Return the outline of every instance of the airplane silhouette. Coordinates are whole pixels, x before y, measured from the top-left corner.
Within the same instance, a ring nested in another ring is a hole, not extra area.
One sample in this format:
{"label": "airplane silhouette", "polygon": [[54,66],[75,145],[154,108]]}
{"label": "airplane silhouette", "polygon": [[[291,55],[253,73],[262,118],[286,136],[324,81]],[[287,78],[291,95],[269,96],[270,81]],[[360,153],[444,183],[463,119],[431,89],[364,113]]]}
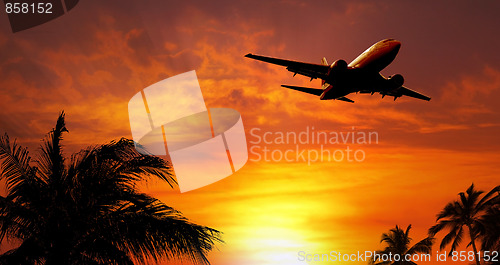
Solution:
{"label": "airplane silhouette", "polygon": [[344,96],[353,93],[380,93],[382,97],[393,96],[395,101],[398,97],[407,96],[429,101],[429,97],[403,86],[404,82],[403,76],[399,74],[392,75],[387,78],[379,73],[392,62],[400,49],[401,43],[393,39],[386,39],[376,43],[369,48],[348,64],[343,60],[337,60],[329,66],[325,57],[322,60],[322,64],[314,64],[268,57],[256,55],[249,53],[245,57],[287,67],[286,69],[294,73],[310,77],[312,82],[312,80],[318,78],[322,79],[322,89],[285,85],[281,85],[284,87],[319,96],[321,100],[339,100],[354,103],[354,101]]}

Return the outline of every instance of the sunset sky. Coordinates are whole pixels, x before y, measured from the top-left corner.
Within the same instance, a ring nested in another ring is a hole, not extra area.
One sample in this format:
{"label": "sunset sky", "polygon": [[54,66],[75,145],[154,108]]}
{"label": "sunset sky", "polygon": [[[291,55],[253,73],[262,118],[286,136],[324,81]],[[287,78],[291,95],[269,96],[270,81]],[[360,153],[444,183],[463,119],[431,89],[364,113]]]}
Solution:
{"label": "sunset sky", "polygon": [[[225,243],[209,254],[210,263],[224,265],[307,264],[298,260],[297,252],[326,253],[333,251],[345,253],[382,249],[380,235],[397,225],[404,227],[412,223],[412,236],[415,242],[424,238],[429,227],[435,224],[435,216],[445,205],[474,182],[479,189],[488,190],[499,184],[500,140],[500,38],[498,34],[500,2],[496,1],[326,1],[145,1],[124,0],[120,1],[82,1],[67,14],[40,26],[12,34],[6,12],[0,12],[0,133],[6,133],[34,152],[45,134],[54,126],[59,112],[64,110],[69,131],[65,138],[65,151],[68,155],[88,145],[105,143],[122,137],[131,138],[127,106],[130,99],[145,87],[169,77],[192,70],[196,72],[208,108],[233,108],[241,113],[249,149],[294,150],[346,149],[346,144],[306,144],[252,143],[265,133],[314,131],[331,132],[376,132],[379,142],[368,144],[347,144],[350,149],[363,151],[365,159],[359,162],[339,161],[257,161],[262,152],[250,153],[248,163],[232,176],[206,187],[182,194],[161,183],[149,183],[145,190],[181,212],[192,221],[223,231]],[[375,42],[392,37],[403,44],[394,62],[381,72],[386,76],[399,73],[405,77],[405,86],[432,97],[430,102],[404,97],[396,100],[378,95],[353,95],[354,104],[338,101],[320,101],[317,97],[282,88],[281,84],[320,87],[320,81],[297,75],[293,77],[285,68],[244,58],[245,54],[250,53],[315,63],[325,56],[330,64],[340,58],[349,62]],[[329,262],[311,262],[308,264],[341,264]],[[367,264],[367,262],[348,262],[343,264]]]}

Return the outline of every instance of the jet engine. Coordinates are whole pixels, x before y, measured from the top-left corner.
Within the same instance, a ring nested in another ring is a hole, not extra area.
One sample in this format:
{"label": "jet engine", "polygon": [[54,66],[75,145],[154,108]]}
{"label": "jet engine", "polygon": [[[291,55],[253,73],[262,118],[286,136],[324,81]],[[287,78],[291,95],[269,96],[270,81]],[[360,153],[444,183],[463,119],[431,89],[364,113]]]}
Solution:
{"label": "jet engine", "polygon": [[403,86],[404,82],[404,79],[402,75],[398,74],[391,76],[387,79],[393,84],[395,88],[399,88],[399,87]]}
{"label": "jet engine", "polygon": [[336,61],[331,65],[331,68],[333,68],[337,70],[343,70],[347,69],[347,65],[348,66],[346,61],[341,59]]}

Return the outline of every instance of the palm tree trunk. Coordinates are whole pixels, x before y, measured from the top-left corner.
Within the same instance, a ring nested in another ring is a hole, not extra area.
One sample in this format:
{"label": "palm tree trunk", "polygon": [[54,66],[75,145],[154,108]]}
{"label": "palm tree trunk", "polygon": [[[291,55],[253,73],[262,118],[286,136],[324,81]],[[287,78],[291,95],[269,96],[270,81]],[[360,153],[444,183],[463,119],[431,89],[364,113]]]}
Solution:
{"label": "palm tree trunk", "polygon": [[469,230],[471,241],[472,246],[473,248],[475,259],[477,265],[481,265],[479,259],[480,261],[480,257],[475,244],[475,237],[472,231],[472,229],[471,225],[467,225]]}

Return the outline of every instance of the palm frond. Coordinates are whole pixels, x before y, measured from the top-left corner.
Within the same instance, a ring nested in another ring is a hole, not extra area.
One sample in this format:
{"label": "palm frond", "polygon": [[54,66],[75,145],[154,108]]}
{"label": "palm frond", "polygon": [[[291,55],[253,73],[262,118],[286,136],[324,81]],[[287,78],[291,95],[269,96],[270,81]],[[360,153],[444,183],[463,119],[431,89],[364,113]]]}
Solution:
{"label": "palm frond", "polygon": [[11,265],[15,264],[22,265],[40,265],[44,263],[44,251],[37,241],[31,238],[23,241],[19,247],[15,248],[4,253],[0,257],[0,265]]}
{"label": "palm frond", "polygon": [[436,239],[432,237],[428,237],[420,241],[411,247],[407,252],[407,254],[414,255],[412,254],[419,253],[423,253],[428,254],[432,251],[432,247],[435,240]]}
{"label": "palm frond", "polygon": [[83,241],[75,247],[72,253],[71,260],[72,258],[72,264],[80,264],[84,265],[88,264],[105,265],[109,264],[120,265],[134,265],[133,261],[126,252],[120,249],[115,245],[111,243],[107,240],[102,238],[97,238],[92,241]]}
{"label": "palm frond", "polygon": [[446,229],[454,229],[455,225],[456,227],[456,222],[453,220],[441,220],[441,221],[434,225],[428,230],[428,234],[433,237],[438,233],[443,230]]}
{"label": "palm frond", "polygon": [[34,220],[38,217],[38,215],[18,201],[14,201],[7,197],[0,196],[0,243],[7,235],[7,238],[22,238],[20,239],[28,238],[33,232],[35,224]]}
{"label": "palm frond", "polygon": [[455,251],[459,245],[462,241],[464,232],[463,229],[463,227],[460,227],[458,231],[456,233],[454,237],[454,238],[449,255],[451,256],[453,251]]}
{"label": "palm frond", "polygon": [[500,194],[498,194],[500,191],[500,185],[499,185],[495,187],[485,195],[483,197],[477,204],[477,207],[481,210],[485,210],[485,208],[495,204],[499,204],[500,202]]}
{"label": "palm frond", "polygon": [[65,125],[65,115],[62,111],[59,116],[54,129],[48,133],[40,147],[40,151],[36,162],[41,174],[44,178],[48,180],[60,182],[65,174],[64,157],[62,151],[62,147],[61,142],[63,139],[63,133],[68,131]]}
{"label": "palm frond", "polygon": [[31,158],[27,149],[20,146],[14,141],[11,147],[9,138],[7,134],[0,136],[0,160],[3,160],[0,167],[0,179],[6,179],[6,187],[9,193],[11,193],[17,189],[22,185],[30,178],[34,181],[38,182],[42,182],[42,179],[37,178],[36,174],[36,168],[31,167],[30,164]]}
{"label": "palm frond", "polygon": [[445,236],[442,240],[440,246],[440,250],[442,250],[451,242],[452,242],[457,235],[457,231],[461,229],[461,226],[454,226],[450,231],[449,233],[445,235]]}
{"label": "palm frond", "polygon": [[445,207],[437,216],[436,222],[437,221],[438,221],[444,218],[445,218],[456,215],[460,207],[454,202],[449,202]]}

